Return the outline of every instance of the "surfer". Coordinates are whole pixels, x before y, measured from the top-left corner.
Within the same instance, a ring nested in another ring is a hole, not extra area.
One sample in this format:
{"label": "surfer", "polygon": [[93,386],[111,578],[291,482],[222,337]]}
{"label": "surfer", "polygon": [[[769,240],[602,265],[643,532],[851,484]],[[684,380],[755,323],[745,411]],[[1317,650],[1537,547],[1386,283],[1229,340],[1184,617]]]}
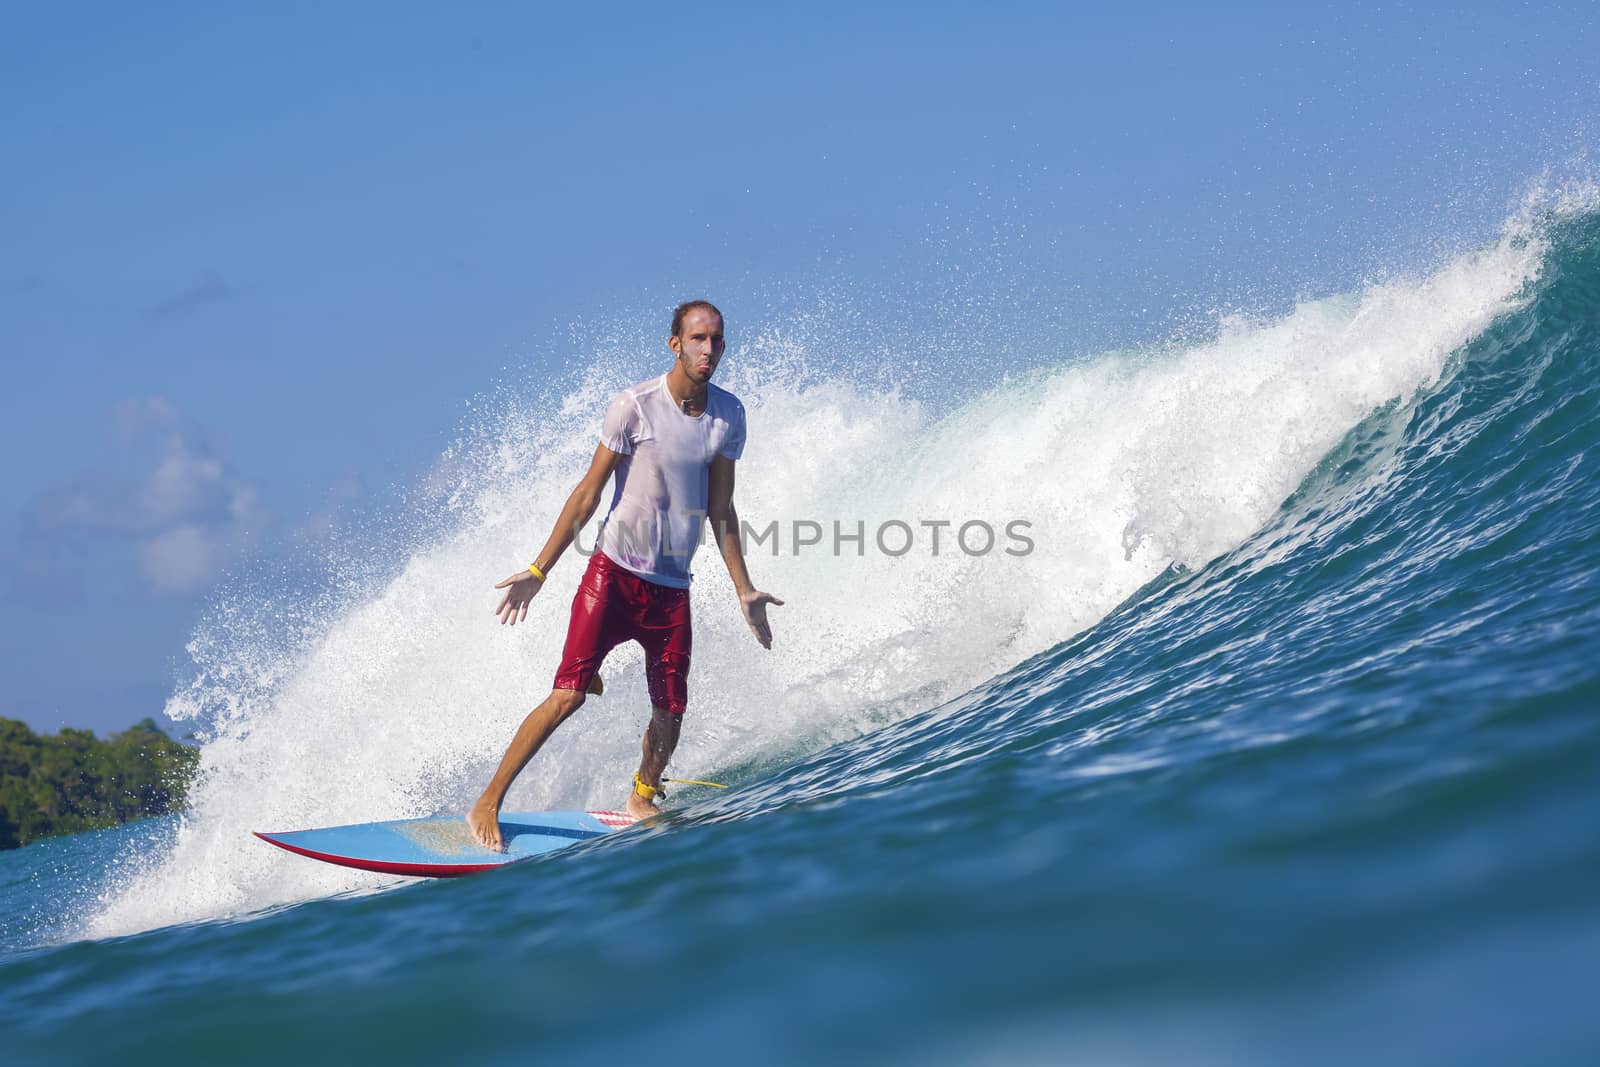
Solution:
{"label": "surfer", "polygon": [[503,850],[497,815],[511,783],[558,726],[582,706],[587,692],[600,693],[598,670],[608,651],[627,639],[643,645],[652,715],[625,810],[638,819],[656,813],[661,777],[677,743],[686,706],[691,643],[688,569],[708,517],[749,627],[764,649],[772,646],[766,606],[784,602],[754,587],[746,568],[733,501],[735,466],[746,441],[745,411],[736,396],[710,382],[725,348],[723,318],[714,304],[696,300],[675,308],[668,345],[676,359],[667,373],[622,392],[610,403],[588,472],[569,497],[545,545],[530,567],[496,584],[505,593],[495,610],[503,625],[521,623],[551,570],[596,509],[608,478],[617,474],[611,505],[573,602],[563,655],[549,696],[525,718],[467,820],[475,838],[486,847]]}

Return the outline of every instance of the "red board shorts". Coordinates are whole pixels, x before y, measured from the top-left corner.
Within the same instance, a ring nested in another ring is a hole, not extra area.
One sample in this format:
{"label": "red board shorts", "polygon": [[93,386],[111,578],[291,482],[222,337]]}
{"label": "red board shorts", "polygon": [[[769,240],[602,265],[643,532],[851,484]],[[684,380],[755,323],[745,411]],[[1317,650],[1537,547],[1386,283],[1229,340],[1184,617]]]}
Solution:
{"label": "red board shorts", "polygon": [[575,595],[562,659],[552,688],[586,691],[610,650],[628,640],[637,640],[644,649],[649,693],[652,704],[680,717],[686,709],[691,646],[689,590],[659,585],[633,574],[596,549]]}

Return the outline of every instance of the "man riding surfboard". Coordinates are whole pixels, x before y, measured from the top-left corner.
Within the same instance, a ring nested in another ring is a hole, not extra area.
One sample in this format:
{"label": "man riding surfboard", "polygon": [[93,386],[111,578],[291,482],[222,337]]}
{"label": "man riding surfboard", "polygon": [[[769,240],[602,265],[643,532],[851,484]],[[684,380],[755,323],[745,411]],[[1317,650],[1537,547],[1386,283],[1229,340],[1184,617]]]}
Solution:
{"label": "man riding surfboard", "polygon": [[668,373],[620,393],[609,406],[590,468],[568,499],[547,542],[531,566],[494,586],[505,591],[495,611],[504,626],[522,622],[549,572],[596,509],[607,480],[617,474],[611,505],[573,602],[564,651],[550,695],[525,717],[488,785],[466,817],[475,839],[487,848],[503,850],[497,815],[512,782],[556,728],[583,705],[586,692],[599,692],[598,670],[608,651],[626,640],[637,640],[644,649],[652,715],[626,811],[638,819],[655,813],[662,775],[676,745],[686,704],[690,653],[689,566],[708,518],[748,624],[763,648],[772,647],[766,605],[784,602],[755,588],[747,572],[733,500],[735,466],[745,444],[745,412],[736,396],[710,383],[725,348],[723,316],[709,301],[692,301],[675,308],[669,341],[675,360]]}

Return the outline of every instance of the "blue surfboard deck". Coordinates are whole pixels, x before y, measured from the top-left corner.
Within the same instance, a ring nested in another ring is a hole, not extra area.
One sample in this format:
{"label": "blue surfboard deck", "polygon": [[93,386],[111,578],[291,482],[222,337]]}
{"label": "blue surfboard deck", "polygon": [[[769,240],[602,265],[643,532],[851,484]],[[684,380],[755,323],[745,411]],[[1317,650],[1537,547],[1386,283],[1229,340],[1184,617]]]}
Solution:
{"label": "blue surfboard deck", "polygon": [[278,833],[256,832],[254,836],[291,852],[332,864],[382,873],[422,877],[452,877],[487,871],[601,836],[635,823],[634,818],[621,811],[501,813],[499,823],[506,852],[495,852],[476,843],[463,817],[450,816],[349,825]]}

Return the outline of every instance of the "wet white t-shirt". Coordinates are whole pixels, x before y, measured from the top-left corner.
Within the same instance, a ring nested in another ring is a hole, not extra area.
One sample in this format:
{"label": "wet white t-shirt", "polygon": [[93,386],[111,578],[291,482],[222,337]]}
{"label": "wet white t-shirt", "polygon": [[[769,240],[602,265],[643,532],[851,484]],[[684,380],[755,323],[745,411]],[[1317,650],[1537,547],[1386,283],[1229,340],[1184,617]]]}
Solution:
{"label": "wet white t-shirt", "polygon": [[615,469],[615,491],[598,540],[598,548],[616,563],[647,580],[670,587],[687,588],[690,582],[689,564],[701,540],[708,501],[709,467],[716,454],[737,461],[745,444],[746,427],[744,407],[732,393],[708,383],[706,410],[695,418],[685,414],[672,399],[664,375],[624,391],[614,399],[605,416],[600,435],[601,445],[624,456]]}

